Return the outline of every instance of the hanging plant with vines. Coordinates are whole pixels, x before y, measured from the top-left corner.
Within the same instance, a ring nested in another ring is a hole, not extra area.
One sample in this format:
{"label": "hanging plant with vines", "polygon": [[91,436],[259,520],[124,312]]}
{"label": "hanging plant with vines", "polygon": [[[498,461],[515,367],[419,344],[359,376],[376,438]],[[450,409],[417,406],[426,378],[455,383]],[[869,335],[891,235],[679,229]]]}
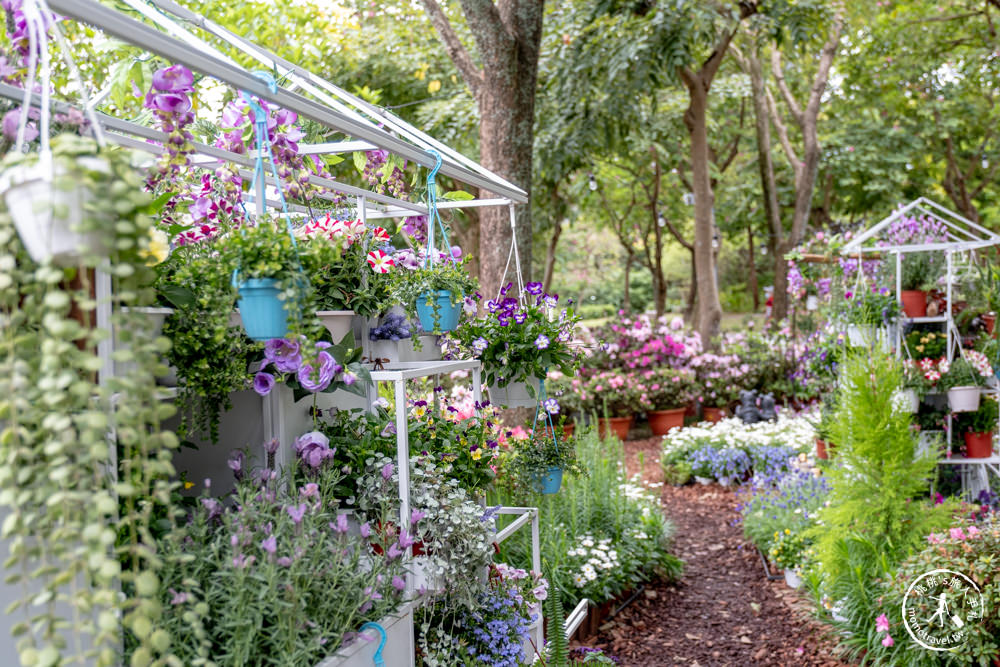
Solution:
{"label": "hanging plant with vines", "polygon": [[[63,134],[51,140],[55,162],[65,171],[53,180],[54,190],[80,190],[87,199],[76,231],[99,236],[106,252],[84,251],[71,268],[34,263],[27,255],[5,207],[0,214],[0,341],[0,511],[3,515],[1,536],[11,545],[5,576],[24,593],[8,612],[24,615],[16,628],[20,664],[46,666],[76,662],[110,666],[119,663],[123,641],[134,647],[131,665],[142,666],[169,657],[171,637],[156,627],[161,611],[158,555],[153,534],[174,519],[172,451],[178,446],[176,435],[161,429],[161,422],[174,412],[171,403],[164,401],[154,379],[165,371],[162,360],[170,341],[153,335],[149,321],[141,314],[121,310],[154,303],[152,264],[164,256],[167,244],[152,233],[152,218],[165,201],[148,195],[127,151],[99,149],[93,140]],[[117,341],[113,360],[135,364],[131,373],[97,382],[102,366],[98,346],[113,335]],[[98,326],[97,269],[110,276],[112,313],[109,325]],[[8,169],[35,161],[38,154],[10,153],[2,166]],[[53,206],[52,215],[67,215]]]}

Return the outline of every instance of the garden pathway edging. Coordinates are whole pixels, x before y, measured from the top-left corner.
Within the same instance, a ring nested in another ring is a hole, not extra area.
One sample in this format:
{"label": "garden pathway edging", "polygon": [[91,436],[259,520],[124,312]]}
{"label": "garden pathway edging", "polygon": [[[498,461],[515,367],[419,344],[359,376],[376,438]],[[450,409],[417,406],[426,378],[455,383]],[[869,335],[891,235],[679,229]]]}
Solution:
{"label": "garden pathway edging", "polygon": [[[822,626],[808,616],[808,604],[782,582],[767,582],[757,552],[744,540],[740,528],[733,523],[737,501],[734,491],[714,484],[710,486],[662,487],[662,502],[667,517],[676,525],[674,552],[685,561],[685,574],[679,582],[654,584],[613,619],[603,625],[596,643],[621,659],[621,664],[631,667],[663,667],[671,665],[714,667],[743,665],[839,667],[845,664],[833,655],[833,645],[823,634]],[[638,454],[643,454],[644,479],[653,482],[662,481],[658,460],[660,438],[626,442],[626,453],[630,475],[638,470]]]}

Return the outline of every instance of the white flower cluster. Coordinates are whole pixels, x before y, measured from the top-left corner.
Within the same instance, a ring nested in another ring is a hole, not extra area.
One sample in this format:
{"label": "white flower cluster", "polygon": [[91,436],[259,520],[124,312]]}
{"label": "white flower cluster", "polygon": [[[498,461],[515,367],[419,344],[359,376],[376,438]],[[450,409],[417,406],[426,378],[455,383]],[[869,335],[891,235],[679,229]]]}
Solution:
{"label": "white flower cluster", "polygon": [[611,547],[611,538],[597,540],[591,535],[585,534],[580,538],[579,546],[569,550],[568,554],[571,558],[578,559],[581,563],[579,571],[573,578],[577,587],[583,587],[588,583],[596,580],[600,571],[610,571],[620,567],[620,563],[617,551]]}
{"label": "white flower cluster", "polygon": [[668,454],[676,451],[689,452],[710,444],[720,450],[730,447],[775,446],[782,445],[802,451],[810,451],[815,441],[815,423],[819,414],[805,413],[790,415],[782,413],[774,422],[760,422],[756,424],[744,424],[739,418],[728,418],[714,424],[705,424],[674,430],[663,438],[663,451]]}

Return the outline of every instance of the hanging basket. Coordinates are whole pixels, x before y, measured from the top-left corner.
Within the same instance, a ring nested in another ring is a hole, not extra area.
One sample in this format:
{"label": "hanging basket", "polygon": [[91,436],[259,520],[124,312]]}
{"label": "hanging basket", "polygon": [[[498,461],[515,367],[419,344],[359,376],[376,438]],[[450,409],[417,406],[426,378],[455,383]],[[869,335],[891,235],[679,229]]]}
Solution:
{"label": "hanging basket", "polygon": [[[439,290],[435,292],[424,292],[419,295],[415,304],[418,317],[422,329],[427,332],[449,332],[457,328],[462,308],[462,298],[458,299],[456,304],[452,304],[452,293],[447,290]],[[437,304],[438,312],[436,317],[434,303]]]}
{"label": "hanging basket", "polygon": [[978,386],[964,386],[962,387],[954,387],[948,391],[948,401],[951,412],[973,412],[978,410],[980,401],[980,391]]}
{"label": "hanging basket", "polygon": [[558,493],[561,487],[563,475],[563,469],[557,466],[550,466],[545,473],[541,473],[537,479],[536,490],[543,495],[552,495]]}
{"label": "hanging basket", "polygon": [[[500,386],[497,384],[490,384],[488,388],[491,403],[494,405],[501,405],[510,408],[528,408],[536,406],[536,397],[531,394],[527,382],[511,382],[504,386]],[[535,378],[532,382],[533,385],[537,385],[539,379]]]}
{"label": "hanging basket", "polygon": [[321,323],[330,333],[334,344],[339,344],[342,339],[352,330],[352,320],[354,316],[354,312],[350,310],[339,310],[337,311],[317,311],[316,314]]}
{"label": "hanging basket", "polygon": [[276,279],[271,278],[244,280],[238,284],[239,296],[238,305],[243,325],[248,337],[256,341],[264,341],[277,338],[284,338],[288,330],[288,315],[284,303],[279,297],[281,290]]}
{"label": "hanging basket", "polygon": [[909,413],[916,414],[919,410],[920,402],[920,397],[914,389],[904,389],[902,392],[902,399],[904,407]]}
{"label": "hanging basket", "polygon": [[[71,179],[65,166],[56,161],[49,170],[42,164],[14,167],[4,172],[0,178],[0,188],[19,235],[28,253],[36,263],[45,263],[50,261],[59,266],[73,266],[86,254],[107,254],[100,235],[91,232],[84,234],[77,231],[83,220],[85,205],[94,198],[93,192],[82,184],[75,184],[67,190],[56,187],[56,183],[64,183]],[[108,171],[107,163],[97,158],[83,157],[77,159],[81,167],[95,171]]]}

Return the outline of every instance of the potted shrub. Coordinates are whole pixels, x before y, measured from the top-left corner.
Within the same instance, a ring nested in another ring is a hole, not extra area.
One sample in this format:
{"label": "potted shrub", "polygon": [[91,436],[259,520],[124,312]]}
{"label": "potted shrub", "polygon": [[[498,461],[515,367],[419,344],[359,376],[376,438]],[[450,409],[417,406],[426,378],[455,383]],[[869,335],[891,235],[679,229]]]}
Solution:
{"label": "potted shrub", "polygon": [[845,293],[845,299],[841,312],[847,323],[848,342],[855,347],[871,347],[880,342],[883,347],[888,347],[888,337],[884,328],[898,319],[899,304],[887,288],[872,287],[855,294],[849,291]]}
{"label": "potted shrub", "polygon": [[255,226],[243,228],[229,235],[224,241],[223,247],[234,267],[233,284],[238,293],[238,305],[244,329],[250,338],[257,341],[284,338],[290,333],[289,320],[293,323],[295,332],[302,331],[302,309],[309,301],[309,283],[294,240],[287,231],[284,220],[262,218]]}
{"label": "potted shrub", "polygon": [[624,441],[627,437],[637,413],[646,411],[648,404],[642,380],[633,373],[618,371],[607,371],[596,374],[580,385],[580,400],[584,411],[598,416],[598,432],[603,438],[611,431],[620,439]]}
{"label": "potted shrub", "polygon": [[530,407],[535,405],[540,383],[550,371],[558,371],[565,375],[573,375],[579,365],[577,351],[572,345],[575,327],[579,319],[571,305],[560,311],[558,295],[543,294],[542,283],[527,283],[521,295],[509,296],[513,284],[508,284],[501,290],[500,299],[486,302],[484,317],[466,320],[451,334],[464,351],[482,362],[492,403],[512,407]]}
{"label": "potted shrub", "polygon": [[642,376],[646,383],[646,392],[651,409],[646,413],[653,435],[666,435],[671,429],[683,427],[687,404],[690,400],[693,375],[689,370],[662,369],[658,371],[644,371]]}
{"label": "potted shrub", "polygon": [[[99,222],[108,216],[108,210],[88,208],[95,201],[129,197],[134,193],[142,193],[142,179],[129,164],[127,153],[110,149],[100,150],[93,139],[66,133],[52,138],[50,146],[48,136],[41,137],[42,146],[39,153],[24,153],[19,150],[9,150],[0,165],[0,189],[24,246],[33,260],[39,263],[51,261],[60,266],[74,266],[84,254],[101,255],[107,251]],[[123,160],[110,157],[116,153],[127,158]]]}
{"label": "potted shrub", "polygon": [[906,350],[913,359],[921,359],[926,358],[939,359],[947,355],[947,336],[944,332],[932,331],[911,331],[905,338]]}
{"label": "potted shrub", "polygon": [[935,256],[929,252],[906,253],[901,259],[900,300],[904,314],[911,318],[925,317],[927,313],[927,290],[933,286],[936,276],[937,264],[934,260]]}
{"label": "potted shrub", "polygon": [[985,356],[974,350],[963,350],[963,356],[949,363],[943,360],[938,366],[942,372],[941,387],[947,390],[949,406],[952,412],[971,412],[978,409],[980,400],[980,388],[993,374],[992,368]]}
{"label": "potted shrub", "polygon": [[[404,270],[392,272],[387,302],[396,305],[401,305],[409,320],[418,322],[425,333],[439,335],[453,330],[458,326],[467,298],[477,293],[477,282],[467,273],[463,261],[448,257],[424,266],[412,261],[401,261],[399,257],[394,257],[397,266]],[[417,338],[415,345],[420,344]]]}
{"label": "potted shrub", "polygon": [[977,265],[977,279],[968,292],[970,300],[970,307],[978,308],[981,312],[980,316],[988,335],[996,336],[996,319],[997,313],[1000,309],[1000,269],[995,262],[985,261]]}
{"label": "potted shrub", "polygon": [[382,227],[367,228],[359,219],[340,220],[328,213],[305,224],[295,232],[303,242],[302,262],[312,283],[311,307],[334,341],[340,341],[351,328],[352,320],[355,314],[365,318],[376,316],[388,293],[389,275],[395,268],[395,261],[388,251],[389,233]]}
{"label": "potted shrub", "polygon": [[696,387],[693,392],[696,396],[701,407],[703,420],[711,422],[717,422],[724,418],[726,409],[737,399],[740,388],[740,381],[745,373],[746,366],[736,354],[724,354],[704,353],[691,358],[690,366],[694,373]]}
{"label": "potted shrub", "polygon": [[585,472],[577,461],[575,447],[571,439],[566,436],[561,426],[556,424],[554,433],[547,428],[536,429],[531,438],[514,440],[510,450],[510,458],[504,469],[511,475],[519,487],[533,490],[544,495],[554,494],[559,492],[564,474],[577,475]]}
{"label": "potted shrub", "polygon": [[958,425],[964,431],[963,436],[966,448],[966,457],[971,458],[987,458],[993,455],[993,438],[998,422],[998,403],[991,395],[986,395],[981,401],[979,407],[975,411],[962,413],[958,418]]}

